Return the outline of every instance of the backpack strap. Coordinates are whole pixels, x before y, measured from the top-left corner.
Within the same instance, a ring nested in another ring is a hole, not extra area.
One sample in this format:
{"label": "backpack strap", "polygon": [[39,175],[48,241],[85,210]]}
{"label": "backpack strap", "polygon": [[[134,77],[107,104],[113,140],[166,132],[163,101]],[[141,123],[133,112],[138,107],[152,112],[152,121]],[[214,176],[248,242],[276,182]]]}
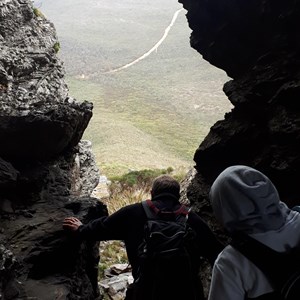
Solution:
{"label": "backpack strap", "polygon": [[[157,208],[153,205],[155,209],[151,208],[149,207],[151,207],[152,201],[148,199],[149,200],[144,200],[142,201],[142,205],[148,219],[156,219],[157,217],[158,212],[154,210],[157,209],[158,211],[158,208]],[[150,202],[151,202],[151,203],[147,203]]]}
{"label": "backpack strap", "polygon": [[299,270],[299,264],[300,256],[299,249],[296,249],[290,253],[284,253],[278,252],[260,242],[253,238],[245,234],[239,233],[235,233],[232,237],[231,245],[240,252],[259,268],[270,280],[274,288],[281,285],[290,275],[292,273]]}
{"label": "backpack strap", "polygon": [[185,205],[181,205],[180,208],[174,211],[163,211],[156,207],[153,202],[149,199],[142,201],[142,204],[148,219],[157,219],[160,217],[164,217],[168,218],[173,217],[175,218],[179,216],[184,216],[186,220],[190,211]]}

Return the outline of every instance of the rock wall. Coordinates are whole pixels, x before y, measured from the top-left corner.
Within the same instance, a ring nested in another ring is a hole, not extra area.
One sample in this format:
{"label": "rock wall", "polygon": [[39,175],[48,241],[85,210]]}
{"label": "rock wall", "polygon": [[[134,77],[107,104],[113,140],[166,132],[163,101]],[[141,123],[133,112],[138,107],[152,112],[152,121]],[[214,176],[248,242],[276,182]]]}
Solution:
{"label": "rock wall", "polygon": [[[62,64],[56,56],[59,46],[54,27],[38,10],[34,9],[30,0],[1,0],[0,8],[0,218],[0,299],[95,299],[98,294],[97,280],[98,244],[78,241],[61,230],[64,216],[75,215],[86,221],[107,214],[106,207],[90,195],[99,180],[99,172],[93,160],[89,143],[80,140],[92,116],[92,103],[78,102],[69,95]],[[223,169],[232,164],[245,164],[256,168],[267,174],[276,185],[282,198],[291,206],[299,202],[298,190],[300,163],[300,101],[299,42],[300,0],[263,0],[259,1],[229,0],[180,0],[187,11],[187,20],[192,31],[191,46],[213,65],[226,71],[232,79],[224,85],[224,91],[234,107],[222,120],[213,125],[208,135],[198,148],[194,156],[196,173],[192,173],[186,196],[203,217],[218,231],[217,225],[211,222],[211,210],[207,196],[211,183]]]}
{"label": "rock wall", "polygon": [[224,91],[228,98],[234,106],[231,112],[226,113],[225,117],[212,126],[208,135],[196,151],[194,158],[197,173],[189,186],[187,194],[189,199],[204,217],[211,213],[210,205],[208,199],[208,192],[211,184],[218,174],[228,166],[235,164],[243,164],[251,166],[265,173],[276,185],[283,200],[291,206],[300,202],[299,190],[300,174],[300,57],[300,33],[298,29],[300,24],[300,0],[281,1],[277,0],[252,1],[236,0],[223,1],[219,0],[180,0],[187,12],[187,20],[192,31],[190,39],[191,46],[213,65],[224,70],[232,79],[224,85]]}
{"label": "rock wall", "polygon": [[97,283],[98,243],[82,243],[62,231],[62,222],[65,216],[75,215],[86,221],[107,214],[106,208],[98,199],[89,197],[99,180],[99,171],[92,156],[90,142],[80,141],[92,115],[92,104],[87,102],[79,102],[69,96],[68,89],[64,79],[64,70],[62,64],[56,55],[59,45],[53,24],[44,18],[38,10],[34,9],[30,0],[1,0],[0,5],[0,152],[0,299],[95,299],[99,292]]}

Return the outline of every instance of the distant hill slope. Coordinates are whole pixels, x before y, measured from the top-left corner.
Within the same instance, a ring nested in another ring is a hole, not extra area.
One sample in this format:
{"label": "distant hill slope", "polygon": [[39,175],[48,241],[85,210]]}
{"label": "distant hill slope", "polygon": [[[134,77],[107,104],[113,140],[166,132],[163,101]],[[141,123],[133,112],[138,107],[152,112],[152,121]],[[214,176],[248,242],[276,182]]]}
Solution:
{"label": "distant hill slope", "polygon": [[85,138],[91,140],[99,167],[108,175],[133,169],[149,168],[186,167],[193,165],[193,154],[215,121],[223,118],[225,112],[230,110],[230,104],[222,90],[223,85],[228,79],[225,73],[204,61],[198,53],[189,46],[190,31],[185,16],[185,11],[181,11],[163,43],[149,56],[128,68],[115,73],[107,73],[107,71],[120,67],[140,57],[152,48],[162,37],[176,11],[182,6],[174,0],[155,1],[141,0],[89,0],[44,0],[34,3],[55,25],[61,45],[60,55],[65,65],[71,95],[80,100],[87,100],[94,103],[94,115],[85,134]]}

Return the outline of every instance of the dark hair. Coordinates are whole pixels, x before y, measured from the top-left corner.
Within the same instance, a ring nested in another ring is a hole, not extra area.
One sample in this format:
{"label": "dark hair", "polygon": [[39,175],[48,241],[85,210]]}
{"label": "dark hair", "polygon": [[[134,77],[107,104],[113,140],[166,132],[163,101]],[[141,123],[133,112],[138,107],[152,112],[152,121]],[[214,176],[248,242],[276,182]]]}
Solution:
{"label": "dark hair", "polygon": [[180,186],[179,182],[172,177],[168,175],[160,175],[154,179],[152,186],[152,197],[156,196],[163,193],[167,193],[172,194],[177,197],[179,198],[180,194]]}

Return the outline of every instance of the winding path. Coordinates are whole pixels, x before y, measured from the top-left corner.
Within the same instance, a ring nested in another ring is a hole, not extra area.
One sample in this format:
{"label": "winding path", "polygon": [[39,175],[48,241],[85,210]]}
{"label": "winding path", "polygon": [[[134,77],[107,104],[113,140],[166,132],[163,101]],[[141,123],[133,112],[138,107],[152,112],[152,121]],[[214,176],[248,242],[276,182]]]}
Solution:
{"label": "winding path", "polygon": [[179,14],[183,9],[182,7],[181,9],[177,10],[174,14],[170,24],[166,28],[162,37],[151,49],[138,58],[131,62],[127,64],[112,70],[105,72],[106,73],[114,73],[120,71],[129,67],[135,64],[144,59],[152,53],[152,52],[157,51],[158,48],[163,42],[166,38],[171,28],[174,24]]}

